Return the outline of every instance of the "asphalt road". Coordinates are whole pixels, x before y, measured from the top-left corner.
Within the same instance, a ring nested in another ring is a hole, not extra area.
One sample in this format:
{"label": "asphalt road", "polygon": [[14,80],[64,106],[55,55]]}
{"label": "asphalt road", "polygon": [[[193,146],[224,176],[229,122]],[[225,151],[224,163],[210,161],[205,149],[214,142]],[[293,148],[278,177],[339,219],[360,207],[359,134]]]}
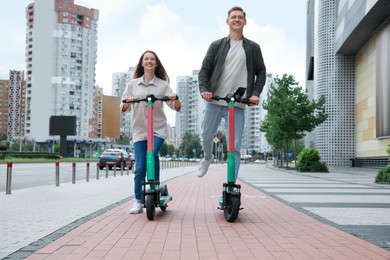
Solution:
{"label": "asphalt road", "polygon": [[[11,170],[11,190],[13,190],[56,184],[56,167],[55,163],[13,163]],[[73,167],[73,163],[69,162],[63,162],[59,164],[59,178],[60,184],[65,183],[72,182]],[[87,162],[79,162],[75,164],[75,178],[76,182],[81,181],[86,181],[87,171]],[[0,192],[6,190],[7,176],[8,169],[7,164],[2,164],[0,167]],[[89,178],[96,178],[96,163],[89,163]],[[99,171],[99,177],[104,179],[107,171],[104,169]],[[114,170],[109,170],[107,175],[111,176],[114,175]],[[116,174],[121,174],[121,169],[117,167]],[[123,169],[123,174],[127,174],[127,170]]]}

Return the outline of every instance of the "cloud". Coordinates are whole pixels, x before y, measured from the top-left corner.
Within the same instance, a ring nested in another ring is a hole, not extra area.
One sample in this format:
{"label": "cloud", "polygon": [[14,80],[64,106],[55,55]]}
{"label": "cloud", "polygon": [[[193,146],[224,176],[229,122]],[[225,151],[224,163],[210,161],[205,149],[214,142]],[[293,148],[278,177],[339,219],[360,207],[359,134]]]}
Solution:
{"label": "cloud", "polygon": [[138,6],[139,1],[131,0],[113,0],[116,2],[115,3],[107,1],[108,0],[75,0],[75,4],[89,8],[91,8],[99,10],[99,21],[102,22],[109,22],[109,18],[115,17],[117,14],[129,10]]}
{"label": "cloud", "polygon": [[284,74],[290,74],[294,75],[295,79],[300,82],[301,87],[305,84],[304,78],[305,74],[304,67],[305,69],[305,46],[299,46],[290,41],[286,38],[286,34],[281,28],[270,26],[259,26],[252,20],[248,19],[248,23],[245,29],[245,35],[259,44],[261,48],[263,56],[267,69],[267,73],[272,73],[273,77],[280,76]]}
{"label": "cloud", "polygon": [[208,44],[201,43],[196,40],[196,28],[192,28],[186,25],[181,21],[180,16],[171,11],[166,5],[148,5],[143,11],[139,23],[139,27],[133,32],[128,35],[122,43],[118,44],[118,49],[104,52],[103,51],[97,65],[97,72],[98,82],[104,82],[105,94],[112,94],[107,92],[111,87],[111,74],[115,72],[123,72],[127,70],[129,66],[135,66],[143,52],[146,50],[154,50],[162,62],[170,77],[172,89],[175,89],[176,76],[191,75],[193,69],[199,69]]}

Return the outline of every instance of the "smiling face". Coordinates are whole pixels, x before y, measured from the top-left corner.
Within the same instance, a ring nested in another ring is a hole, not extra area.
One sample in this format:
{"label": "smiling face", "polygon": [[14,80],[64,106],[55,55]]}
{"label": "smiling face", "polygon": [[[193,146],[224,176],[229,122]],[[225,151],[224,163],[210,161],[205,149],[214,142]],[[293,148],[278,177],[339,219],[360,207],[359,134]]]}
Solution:
{"label": "smiling face", "polygon": [[142,67],[143,67],[145,71],[152,71],[154,72],[157,66],[157,62],[156,57],[153,53],[149,52],[146,52],[143,56],[142,63]]}
{"label": "smiling face", "polygon": [[239,10],[234,10],[232,11],[231,11],[229,16],[226,21],[226,22],[229,26],[230,30],[243,30],[243,28],[246,24],[246,20],[244,12]]}

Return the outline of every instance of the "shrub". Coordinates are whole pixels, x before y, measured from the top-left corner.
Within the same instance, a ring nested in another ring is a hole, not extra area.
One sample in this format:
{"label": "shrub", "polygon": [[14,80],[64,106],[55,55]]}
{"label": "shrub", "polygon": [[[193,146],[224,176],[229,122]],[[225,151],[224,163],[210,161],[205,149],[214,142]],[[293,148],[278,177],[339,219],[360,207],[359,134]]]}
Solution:
{"label": "shrub", "polygon": [[314,148],[307,148],[309,149],[305,149],[298,155],[297,171],[304,172],[328,172],[328,169],[325,163],[321,162],[320,159],[319,151]]}
{"label": "shrub", "polygon": [[390,183],[390,166],[388,166],[385,168],[380,170],[377,175],[375,181],[375,182],[379,183],[377,182],[383,182]]}
{"label": "shrub", "polygon": [[[390,183],[390,164],[388,164],[386,168],[380,170],[378,173],[376,177],[375,182],[381,182]],[[390,146],[389,144],[387,149],[388,150],[386,150],[390,157]]]}

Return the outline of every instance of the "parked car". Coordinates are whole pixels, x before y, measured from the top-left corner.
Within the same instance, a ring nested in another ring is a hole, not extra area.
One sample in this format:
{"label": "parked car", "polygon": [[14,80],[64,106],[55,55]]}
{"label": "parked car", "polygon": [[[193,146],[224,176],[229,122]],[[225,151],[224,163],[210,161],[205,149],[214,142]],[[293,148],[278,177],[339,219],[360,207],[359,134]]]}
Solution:
{"label": "parked car", "polygon": [[127,153],[127,151],[120,149],[107,149],[100,155],[99,160],[99,168],[102,170],[107,164],[110,171],[114,166],[115,165],[120,168],[121,167],[121,163],[123,163],[123,168],[126,168],[127,164],[129,164],[129,169],[132,169],[133,165],[133,160],[130,154]]}

